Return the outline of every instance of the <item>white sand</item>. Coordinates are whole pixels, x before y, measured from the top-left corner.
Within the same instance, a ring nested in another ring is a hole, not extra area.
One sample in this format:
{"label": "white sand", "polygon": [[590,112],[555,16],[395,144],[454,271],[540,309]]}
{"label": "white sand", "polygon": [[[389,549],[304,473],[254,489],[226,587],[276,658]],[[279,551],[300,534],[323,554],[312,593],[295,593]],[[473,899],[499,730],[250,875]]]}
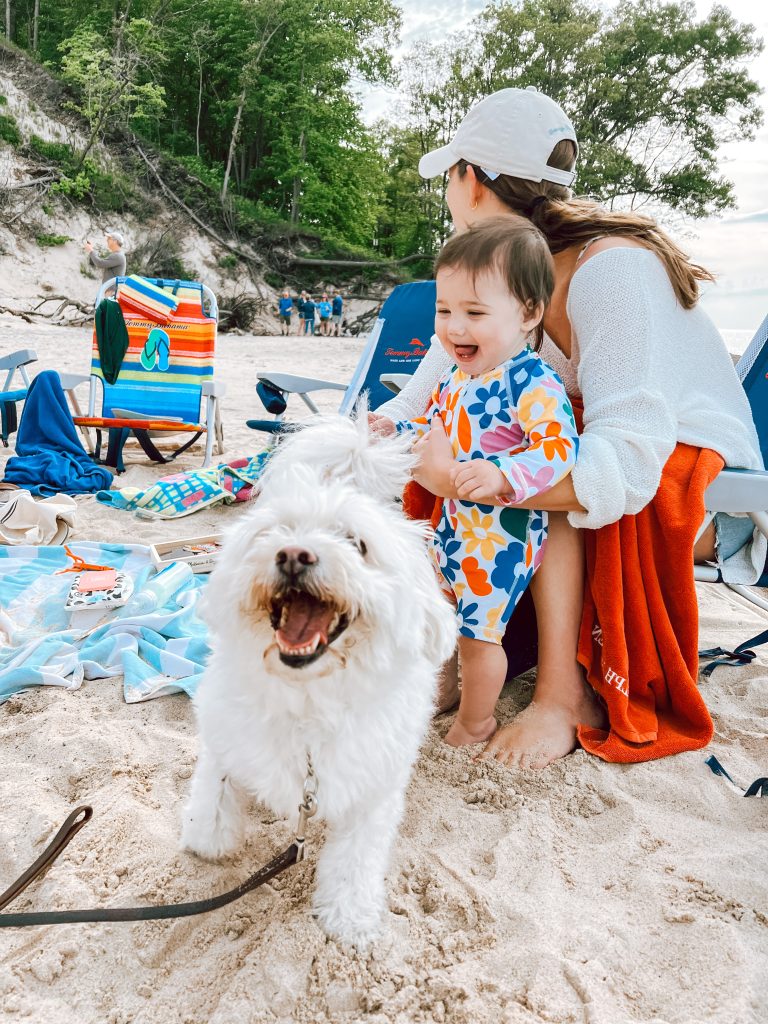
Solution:
{"label": "white sand", "polygon": [[[768,1020],[768,846],[764,803],[744,799],[708,771],[702,751],[640,766],[610,766],[579,752],[536,774],[474,764],[469,753],[442,746],[443,722],[432,732],[418,764],[390,876],[390,907],[386,938],[368,955],[348,955],[320,932],[307,909],[315,857],[255,894],[213,914],[178,922],[63,926],[0,935],[0,1008],[3,1022],[23,1019],[49,1024],[192,1024],[448,1022],[455,1024],[625,1024],[750,1024]],[[86,682],[80,690],[35,689],[0,706],[2,797],[0,808],[0,890],[35,858],[74,805],[91,802],[96,813],[47,877],[22,896],[13,909],[69,908],[188,900],[233,886],[290,841],[290,826],[255,806],[246,845],[236,857],[216,867],[177,851],[178,819],[195,756],[195,726],[189,701],[180,695],[128,707],[116,680]],[[230,389],[223,407],[228,457],[249,453],[257,442],[243,421],[258,412],[253,387],[257,370],[281,368],[346,379],[362,346],[358,340],[221,338],[217,373]],[[701,685],[717,727],[710,750],[744,783],[768,771],[768,655],[751,668],[719,670]],[[243,514],[237,505],[169,523],[145,523],[88,499],[79,499],[78,539],[148,541],[208,532]],[[42,367],[87,371],[90,342],[86,331],[29,328],[0,320],[0,352],[34,346]],[[764,617],[722,587],[700,587],[701,642],[731,645],[767,626]],[[505,690],[500,710],[505,721],[530,697],[530,682]],[[164,473],[138,457],[122,481],[139,487]],[[197,454],[179,461],[183,468],[200,464]],[[312,844],[322,841],[321,826],[311,827]]]}

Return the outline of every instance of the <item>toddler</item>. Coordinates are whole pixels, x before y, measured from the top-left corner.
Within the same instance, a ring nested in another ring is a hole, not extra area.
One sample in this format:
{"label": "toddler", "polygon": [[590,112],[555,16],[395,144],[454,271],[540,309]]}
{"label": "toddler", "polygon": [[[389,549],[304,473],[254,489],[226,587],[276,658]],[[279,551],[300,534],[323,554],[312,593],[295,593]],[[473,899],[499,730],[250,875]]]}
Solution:
{"label": "toddler", "polygon": [[506,624],[540,562],[547,531],[547,513],[513,506],[547,490],[573,470],[578,444],[572,409],[560,379],[529,344],[533,337],[538,348],[543,332],[541,322],[553,288],[553,260],[543,235],[528,220],[506,215],[482,221],[448,241],[436,260],[436,336],[455,364],[448,378],[439,384],[423,417],[395,425],[423,437],[434,415],[441,416],[460,467],[454,477],[457,499],[445,499],[431,550],[442,587],[457,607],[462,685],[458,714],[445,738],[453,746],[488,740],[496,730],[495,707],[506,677],[507,661],[501,643]]}

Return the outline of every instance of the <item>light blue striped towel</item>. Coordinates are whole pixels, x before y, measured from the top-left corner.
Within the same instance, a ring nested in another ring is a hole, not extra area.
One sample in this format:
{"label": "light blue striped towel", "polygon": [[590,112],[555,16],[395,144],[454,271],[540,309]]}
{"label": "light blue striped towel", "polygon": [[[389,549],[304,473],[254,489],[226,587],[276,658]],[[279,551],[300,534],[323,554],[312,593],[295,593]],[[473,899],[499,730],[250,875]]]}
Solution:
{"label": "light blue striped towel", "polygon": [[[74,574],[56,575],[57,571],[73,564],[62,547],[19,546],[0,549],[0,702],[33,686],[54,685],[76,690],[83,681],[123,675],[125,702],[134,703],[177,692],[194,693],[209,653],[206,628],[195,612],[195,605],[208,576],[197,575],[165,605],[151,613],[124,618],[118,616],[122,608],[114,611],[110,620],[88,635],[70,627],[70,613],[63,608]],[[85,542],[71,545],[71,550],[89,563],[108,565],[131,574],[138,593],[152,570],[148,547],[136,545],[111,545]]]}

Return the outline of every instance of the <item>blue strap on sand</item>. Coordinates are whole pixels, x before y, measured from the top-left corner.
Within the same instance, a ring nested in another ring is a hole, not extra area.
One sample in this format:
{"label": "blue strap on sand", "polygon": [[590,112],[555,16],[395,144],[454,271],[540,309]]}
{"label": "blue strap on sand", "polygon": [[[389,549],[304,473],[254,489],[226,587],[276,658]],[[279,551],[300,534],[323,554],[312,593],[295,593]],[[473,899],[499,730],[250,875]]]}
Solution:
{"label": "blue strap on sand", "polygon": [[716,658],[701,670],[701,674],[707,678],[718,666],[733,666],[746,665],[752,662],[757,656],[752,648],[760,646],[768,642],[768,629],[746,640],[731,651],[718,647],[699,651],[699,658]]}
{"label": "blue strap on sand", "polygon": [[738,785],[731,776],[714,755],[710,755],[705,761],[714,774],[726,778],[736,788],[742,791],[744,797],[750,797],[755,796],[764,797],[768,797],[768,777],[763,777],[756,779],[746,790]]}

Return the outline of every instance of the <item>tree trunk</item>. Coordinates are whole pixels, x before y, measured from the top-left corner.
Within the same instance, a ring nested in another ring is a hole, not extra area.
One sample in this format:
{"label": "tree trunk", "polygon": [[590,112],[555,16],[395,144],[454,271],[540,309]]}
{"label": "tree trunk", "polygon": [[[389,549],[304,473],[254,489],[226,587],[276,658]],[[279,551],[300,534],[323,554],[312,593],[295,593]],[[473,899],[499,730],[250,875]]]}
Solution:
{"label": "tree trunk", "polygon": [[11,0],[6,0],[5,5],[5,34],[8,40],[11,41],[12,29],[12,11]]}
{"label": "tree trunk", "polygon": [[240,124],[246,97],[246,91],[243,87],[239,100],[238,107],[233,127],[221,196],[222,203],[225,201],[236,147],[240,128]]}
{"label": "tree trunk", "polygon": [[39,0],[35,0],[34,4],[33,19],[32,46],[32,51],[37,54],[38,46],[39,9]]}
{"label": "tree trunk", "polygon": [[[291,215],[290,219],[292,224],[297,224],[299,215],[299,200],[301,180],[298,175],[293,178],[293,189],[291,211]],[[302,163],[306,160],[306,142],[304,129],[303,128],[300,135],[299,148]]]}
{"label": "tree trunk", "polygon": [[198,51],[199,67],[198,100],[196,124],[196,154],[199,159],[200,156],[200,129],[201,115],[202,93],[203,80],[202,69],[202,60]]}

